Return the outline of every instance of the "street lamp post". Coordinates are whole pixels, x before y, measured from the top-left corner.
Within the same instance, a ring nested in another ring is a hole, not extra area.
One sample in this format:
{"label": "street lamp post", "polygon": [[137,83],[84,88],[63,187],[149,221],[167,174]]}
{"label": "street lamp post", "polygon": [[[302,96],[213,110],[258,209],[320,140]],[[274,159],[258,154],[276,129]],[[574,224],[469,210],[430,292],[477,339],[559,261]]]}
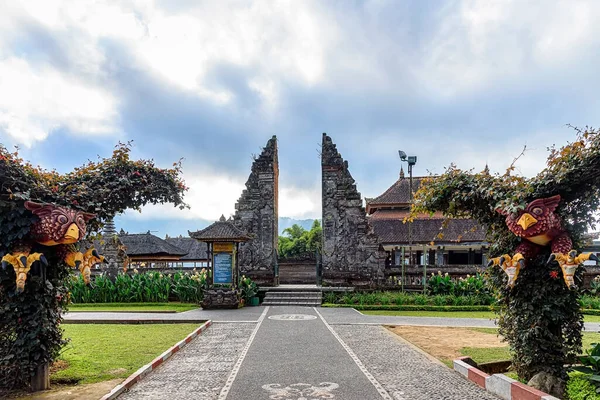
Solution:
{"label": "street lamp post", "polygon": [[[404,162],[407,162],[408,166],[409,178],[409,201],[412,207],[413,199],[413,187],[412,176],[413,167],[417,161],[417,156],[408,156],[404,151],[400,150],[398,151],[400,159]],[[409,216],[409,230],[408,234],[409,244],[409,260],[412,264],[412,221]],[[402,282],[404,285],[404,260],[403,258],[402,267]]]}

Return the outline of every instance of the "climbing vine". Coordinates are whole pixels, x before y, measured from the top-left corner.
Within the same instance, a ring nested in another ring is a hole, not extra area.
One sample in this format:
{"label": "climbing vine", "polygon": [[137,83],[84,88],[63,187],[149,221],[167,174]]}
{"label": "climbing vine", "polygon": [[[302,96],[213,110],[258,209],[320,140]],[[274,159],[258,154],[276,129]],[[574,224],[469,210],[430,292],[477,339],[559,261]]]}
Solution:
{"label": "climbing vine", "polygon": [[[545,168],[536,177],[528,178],[514,174],[516,159],[504,174],[491,174],[486,170],[482,172],[465,171],[452,164],[442,175],[426,178],[416,195],[413,213],[441,211],[451,218],[474,218],[486,228],[491,257],[512,253],[522,240],[512,233],[500,211],[508,215],[520,213],[533,200],[559,195],[562,199],[556,212],[575,249],[581,249],[583,234],[598,223],[597,211],[600,207],[600,132],[594,128],[575,129],[575,139],[561,147],[551,147]],[[527,266],[522,269],[513,287],[507,287],[507,277],[499,267],[492,267],[489,272],[497,292],[500,332],[509,343],[513,356],[513,364],[521,378],[528,379],[540,372],[547,372],[561,380],[566,379],[565,364],[581,351],[581,333],[583,322],[578,303],[579,291],[575,288],[569,289],[563,282],[561,269],[554,263],[547,263],[551,249],[547,247],[536,257],[527,261]],[[582,267],[575,274],[575,282],[581,287]]]}
{"label": "climbing vine", "polygon": [[88,236],[98,232],[104,221],[129,208],[139,210],[144,204],[171,203],[182,208],[187,207],[183,200],[183,195],[187,189],[181,177],[181,163],[176,161],[170,169],[158,168],[152,160],[130,160],[131,143],[118,143],[111,157],[91,161],[69,173],[62,174],[37,167],[19,157],[18,152],[10,152],[0,145],[0,256],[9,253],[25,243],[32,247],[31,251],[43,253],[48,263],[45,278],[30,272],[23,293],[15,291],[15,274],[11,268],[0,269],[0,398],[10,390],[27,388],[33,375],[39,367],[54,360],[64,344],[60,327],[62,312],[66,309],[68,298],[64,283],[71,273],[64,261],[64,249],[60,246],[43,246],[33,243],[30,236],[31,226],[39,219],[24,207],[25,201],[56,204],[96,215],[87,225]]}

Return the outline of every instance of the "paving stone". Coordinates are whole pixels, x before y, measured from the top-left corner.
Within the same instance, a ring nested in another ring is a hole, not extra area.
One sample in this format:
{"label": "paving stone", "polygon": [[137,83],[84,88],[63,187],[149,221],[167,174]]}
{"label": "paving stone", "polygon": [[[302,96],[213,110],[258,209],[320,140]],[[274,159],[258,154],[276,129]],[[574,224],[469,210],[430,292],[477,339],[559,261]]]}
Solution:
{"label": "paving stone", "polygon": [[396,400],[498,400],[498,398],[464,378],[459,374],[444,366],[434,362],[408,345],[396,339],[382,327],[365,325],[360,326],[338,325],[332,327],[342,339],[355,353],[370,372]]}
{"label": "paving stone", "polygon": [[120,396],[119,399],[149,399],[208,400],[217,399],[221,390],[247,342],[256,324],[252,323],[220,324],[216,322],[200,336],[195,339],[157,369],[145,377],[128,392]]}

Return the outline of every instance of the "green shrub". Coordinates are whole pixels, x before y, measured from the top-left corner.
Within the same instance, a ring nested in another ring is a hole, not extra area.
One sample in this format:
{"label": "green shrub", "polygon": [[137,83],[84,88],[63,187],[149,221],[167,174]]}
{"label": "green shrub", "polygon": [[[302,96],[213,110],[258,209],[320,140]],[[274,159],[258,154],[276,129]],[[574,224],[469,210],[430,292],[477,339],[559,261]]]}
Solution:
{"label": "green shrub", "polygon": [[595,387],[595,392],[600,392],[600,344],[596,343],[592,343],[590,349],[586,350],[586,355],[578,358],[583,366],[577,366],[573,367],[574,370],[585,374],[583,377],[591,382]]}
{"label": "green shrub", "polygon": [[599,298],[595,296],[586,295],[582,295],[579,300],[582,309],[600,309],[600,298]]}
{"label": "green shrub", "polygon": [[446,306],[424,305],[396,305],[392,304],[388,305],[358,305],[336,304],[325,303],[321,306],[331,308],[342,308],[351,307],[360,310],[375,310],[398,311],[446,311],[450,312],[455,311],[494,311],[493,307],[481,305],[467,306]]}
{"label": "green shrub", "polygon": [[258,287],[255,282],[253,282],[249,277],[242,276],[240,280],[239,286],[241,290],[241,294],[246,303],[249,303],[251,298],[256,296],[258,293]]}
{"label": "green shrub", "polygon": [[566,392],[568,400],[600,400],[600,395],[596,393],[596,388],[584,375],[576,374],[571,374],[566,386]]}
{"label": "green shrub", "polygon": [[596,276],[592,281],[590,284],[590,288],[589,292],[592,296],[596,296],[600,295],[600,276]]}
{"label": "green shrub", "polygon": [[338,299],[339,299],[338,295],[334,292],[325,292],[323,296],[323,302],[328,303],[338,303]]}
{"label": "green shrub", "polygon": [[489,305],[493,304],[493,297],[489,295],[484,294],[477,296],[473,295],[467,296],[443,295],[439,294],[434,296],[428,295],[386,291],[388,292],[360,292],[346,293],[342,295],[336,295],[331,293],[325,294],[324,303],[331,303],[353,305],[433,305],[441,306],[450,305],[462,306],[463,305],[467,306],[472,305]]}
{"label": "green shrub", "polygon": [[122,274],[117,275],[113,281],[105,275],[96,276],[93,280],[91,285],[87,286],[81,277],[72,277],[67,286],[70,294],[70,302],[75,303],[119,303],[142,302],[167,302],[170,297],[176,297],[180,302],[191,303],[198,303],[202,301],[207,278],[206,269],[199,272],[178,272],[170,276],[158,272],[136,273],[130,275]]}
{"label": "green shrub", "polygon": [[430,278],[427,281],[427,293],[431,295],[439,295],[437,294],[445,295],[452,294],[454,291],[455,284],[447,273],[443,275],[440,270],[437,274],[432,273]]}

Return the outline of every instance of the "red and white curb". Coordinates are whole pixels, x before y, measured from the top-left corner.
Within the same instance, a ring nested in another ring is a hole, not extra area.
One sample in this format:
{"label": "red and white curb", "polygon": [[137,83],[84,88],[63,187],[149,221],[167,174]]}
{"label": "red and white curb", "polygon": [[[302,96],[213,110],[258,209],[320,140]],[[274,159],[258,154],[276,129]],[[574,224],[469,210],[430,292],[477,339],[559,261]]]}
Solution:
{"label": "red and white curb", "polygon": [[540,391],[508,377],[503,374],[497,374],[489,375],[469,364],[469,362],[474,362],[468,357],[461,357],[453,361],[454,369],[456,371],[481,387],[505,400],[561,400],[557,398]]}
{"label": "red and white curb", "polygon": [[159,366],[184,347],[208,328],[212,325],[212,321],[209,320],[189,334],[186,338],[179,342],[156,358],[151,362],[145,365],[128,377],[125,381],[113,388],[111,392],[102,397],[101,400],[112,400],[116,398],[125,391],[130,389],[135,384],[148,374]]}

